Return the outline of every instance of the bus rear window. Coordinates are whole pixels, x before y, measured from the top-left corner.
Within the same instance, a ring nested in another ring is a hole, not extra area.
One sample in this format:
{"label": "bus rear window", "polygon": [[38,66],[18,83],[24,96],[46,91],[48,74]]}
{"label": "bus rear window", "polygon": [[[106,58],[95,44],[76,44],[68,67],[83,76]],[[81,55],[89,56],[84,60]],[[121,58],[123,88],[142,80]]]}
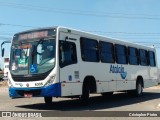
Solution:
{"label": "bus rear window", "polygon": [[148,62],[147,51],[142,49],[141,49],[139,50],[140,60],[140,65],[145,66],[149,65],[148,64]]}
{"label": "bus rear window", "polygon": [[149,61],[149,65],[152,66],[156,66],[155,60],[155,56],[154,52],[150,51],[148,53]]}

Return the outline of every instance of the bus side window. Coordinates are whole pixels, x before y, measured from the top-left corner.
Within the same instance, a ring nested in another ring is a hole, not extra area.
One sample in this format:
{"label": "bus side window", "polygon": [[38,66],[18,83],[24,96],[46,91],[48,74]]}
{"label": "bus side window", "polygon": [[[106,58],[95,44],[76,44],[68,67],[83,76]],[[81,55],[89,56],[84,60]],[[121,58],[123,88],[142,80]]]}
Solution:
{"label": "bus side window", "polygon": [[149,51],[148,53],[149,61],[149,65],[153,67],[156,66],[155,57],[155,55],[153,51]]}
{"label": "bus side window", "polygon": [[138,49],[133,47],[128,47],[128,56],[129,64],[132,65],[139,65],[139,58]]}
{"label": "bus side window", "polygon": [[102,63],[114,63],[115,62],[114,53],[114,47],[112,43],[111,43],[100,41],[99,43],[100,57]]}
{"label": "bus side window", "polygon": [[59,55],[60,67],[63,67],[68,65],[77,63],[77,58],[76,47],[75,43],[66,41],[60,41],[59,51]]}
{"label": "bus side window", "polygon": [[82,59],[83,61],[92,62],[99,62],[99,54],[98,41],[96,40],[82,37],[80,39],[81,49],[81,53]]}
{"label": "bus side window", "polygon": [[148,66],[149,65],[148,62],[148,57],[147,52],[148,54],[147,50],[141,49],[139,50],[140,60],[140,65],[144,66]]}
{"label": "bus side window", "polygon": [[115,46],[115,50],[116,62],[119,64],[128,64],[128,59],[127,50],[126,46],[117,44]]}

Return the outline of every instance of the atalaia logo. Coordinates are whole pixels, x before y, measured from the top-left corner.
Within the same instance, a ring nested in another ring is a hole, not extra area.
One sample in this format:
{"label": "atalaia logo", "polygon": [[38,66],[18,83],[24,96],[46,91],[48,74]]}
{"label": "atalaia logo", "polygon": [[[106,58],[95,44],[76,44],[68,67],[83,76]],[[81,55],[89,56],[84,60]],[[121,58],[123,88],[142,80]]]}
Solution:
{"label": "atalaia logo", "polygon": [[122,79],[125,79],[127,75],[127,73],[122,65],[121,66],[115,65],[110,65],[110,73],[120,73]]}

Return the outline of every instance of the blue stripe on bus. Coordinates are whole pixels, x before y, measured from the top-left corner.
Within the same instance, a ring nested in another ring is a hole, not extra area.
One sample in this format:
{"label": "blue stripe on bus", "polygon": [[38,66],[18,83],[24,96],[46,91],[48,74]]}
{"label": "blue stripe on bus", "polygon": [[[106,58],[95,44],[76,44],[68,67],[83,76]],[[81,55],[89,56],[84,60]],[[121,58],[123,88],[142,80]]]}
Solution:
{"label": "blue stripe on bus", "polygon": [[51,84],[53,85],[46,86],[39,88],[16,88],[12,87],[14,88],[9,88],[9,96],[12,97],[24,97],[24,93],[33,93],[33,97],[52,97],[50,96],[55,97],[60,97],[61,95],[61,84],[59,83],[55,83],[57,84]]}

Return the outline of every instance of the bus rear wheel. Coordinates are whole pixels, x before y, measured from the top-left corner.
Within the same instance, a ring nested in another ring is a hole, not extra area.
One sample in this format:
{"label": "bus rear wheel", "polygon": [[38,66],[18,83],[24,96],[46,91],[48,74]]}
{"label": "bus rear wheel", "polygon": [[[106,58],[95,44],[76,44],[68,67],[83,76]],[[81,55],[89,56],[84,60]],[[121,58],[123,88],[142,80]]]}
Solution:
{"label": "bus rear wheel", "polygon": [[44,97],[44,100],[46,104],[51,104],[52,102],[52,97]]}
{"label": "bus rear wheel", "polygon": [[135,95],[138,97],[142,96],[143,92],[143,86],[141,81],[138,81],[136,85]]}

